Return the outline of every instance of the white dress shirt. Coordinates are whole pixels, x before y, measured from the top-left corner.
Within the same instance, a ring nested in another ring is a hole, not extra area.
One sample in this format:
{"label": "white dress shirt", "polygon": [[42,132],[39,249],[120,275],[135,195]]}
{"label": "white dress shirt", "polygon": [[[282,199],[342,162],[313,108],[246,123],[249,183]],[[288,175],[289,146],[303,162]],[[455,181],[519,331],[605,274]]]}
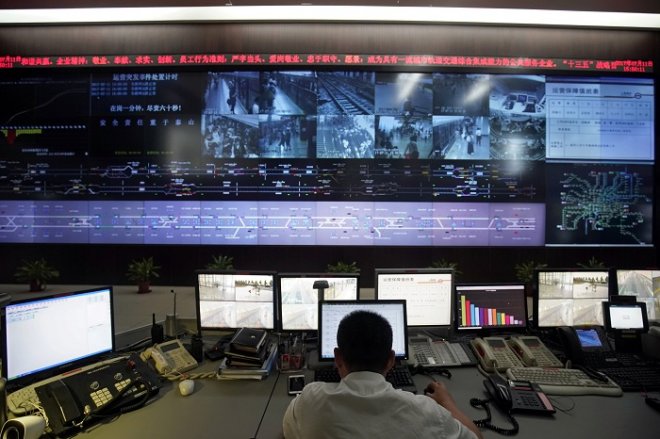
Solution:
{"label": "white dress shirt", "polygon": [[381,374],[370,372],[353,372],[338,383],[313,382],[305,386],[302,393],[292,400],[282,420],[285,439],[364,438],[389,438],[476,439],[475,434],[454,418],[452,414],[428,396],[414,394],[393,388]]}

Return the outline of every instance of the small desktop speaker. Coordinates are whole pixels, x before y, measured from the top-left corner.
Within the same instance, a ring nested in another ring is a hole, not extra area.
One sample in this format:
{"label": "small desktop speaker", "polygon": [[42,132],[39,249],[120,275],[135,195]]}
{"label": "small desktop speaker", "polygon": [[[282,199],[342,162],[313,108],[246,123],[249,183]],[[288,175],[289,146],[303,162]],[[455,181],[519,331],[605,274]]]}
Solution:
{"label": "small desktop speaker", "polygon": [[44,432],[45,428],[45,421],[41,416],[31,415],[8,420],[3,427],[0,436],[1,439],[39,439]]}

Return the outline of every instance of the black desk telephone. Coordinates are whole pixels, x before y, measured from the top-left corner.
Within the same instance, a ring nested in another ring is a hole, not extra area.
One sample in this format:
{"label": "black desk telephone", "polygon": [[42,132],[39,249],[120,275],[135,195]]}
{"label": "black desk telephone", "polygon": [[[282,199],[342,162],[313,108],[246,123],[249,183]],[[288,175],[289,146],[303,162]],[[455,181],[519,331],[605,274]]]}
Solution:
{"label": "black desk telephone", "polygon": [[136,354],[132,354],[129,358],[95,368],[48,383],[35,389],[49,419],[50,430],[55,435],[65,436],[69,433],[75,433],[74,427],[82,427],[84,423],[90,423],[103,417],[110,416],[136,409],[144,405],[148,399],[159,391],[161,378]]}
{"label": "black desk telephone", "polygon": [[506,412],[524,412],[542,414],[548,414],[555,413],[555,410],[547,397],[536,384],[525,381],[509,381],[498,375],[491,375],[482,383],[496,404]]}

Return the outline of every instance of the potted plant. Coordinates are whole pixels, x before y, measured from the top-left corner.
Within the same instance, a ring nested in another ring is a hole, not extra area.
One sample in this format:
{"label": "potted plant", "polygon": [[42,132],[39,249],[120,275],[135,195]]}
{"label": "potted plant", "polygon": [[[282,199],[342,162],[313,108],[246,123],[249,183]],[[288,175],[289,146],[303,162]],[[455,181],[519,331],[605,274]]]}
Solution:
{"label": "potted plant", "polygon": [[207,265],[206,268],[212,270],[229,270],[233,269],[233,257],[229,256],[221,255],[216,256],[212,256],[212,262]]}
{"label": "potted plant", "polygon": [[458,277],[463,272],[458,269],[458,263],[446,260],[447,259],[441,258],[443,259],[436,260],[432,262],[431,267],[432,268],[449,269],[453,270],[455,278],[456,277]]}
{"label": "potted plant", "polygon": [[544,263],[539,263],[535,261],[528,261],[516,264],[514,267],[516,278],[521,282],[525,284],[526,294],[527,296],[531,296],[533,292],[532,285],[534,280],[534,276],[535,270],[545,268],[548,266]]}
{"label": "potted plant", "polygon": [[44,258],[33,260],[25,261],[18,267],[14,277],[20,282],[25,282],[29,283],[29,291],[34,292],[43,291],[45,288],[48,281],[55,279],[59,277],[59,271],[50,265]]}
{"label": "potted plant", "polygon": [[582,268],[589,269],[602,269],[606,268],[604,262],[603,262],[592,256],[588,261],[581,263],[577,263],[578,266]]}
{"label": "potted plant", "polygon": [[150,285],[153,278],[158,278],[159,276],[158,270],[162,267],[155,265],[153,258],[149,257],[150,258],[144,258],[131,261],[128,267],[127,278],[137,283],[138,289],[137,293],[142,294],[147,293],[151,291]]}
{"label": "potted plant", "polygon": [[355,261],[348,263],[341,261],[339,261],[333,264],[328,264],[326,268],[328,272],[335,273],[359,273],[360,269],[357,267],[357,263]]}

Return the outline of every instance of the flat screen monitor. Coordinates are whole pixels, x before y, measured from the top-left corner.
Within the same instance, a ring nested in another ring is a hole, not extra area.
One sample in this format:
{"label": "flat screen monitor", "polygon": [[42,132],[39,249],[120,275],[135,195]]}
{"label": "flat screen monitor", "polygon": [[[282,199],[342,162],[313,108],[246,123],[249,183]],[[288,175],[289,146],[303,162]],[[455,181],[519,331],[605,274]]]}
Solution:
{"label": "flat screen monitor", "polygon": [[624,303],[603,302],[605,326],[608,331],[612,330],[617,331],[635,331],[644,332],[648,331],[648,324],[646,304],[642,302]]}
{"label": "flat screen monitor", "polygon": [[3,349],[2,374],[8,379],[8,388],[15,388],[69,371],[75,368],[98,361],[104,356],[114,352],[113,289],[107,286],[88,289],[75,292],[51,295],[17,301],[7,305],[2,312],[2,325]]}
{"label": "flat screen monitor", "polygon": [[521,329],[527,327],[527,310],[524,284],[476,284],[472,285],[462,284],[455,287],[456,295],[455,299],[456,309],[456,326],[458,330],[483,329],[501,330],[512,329]]}
{"label": "flat screen monitor", "polygon": [[620,295],[635,296],[639,302],[644,302],[646,306],[648,320],[655,321],[660,320],[660,269],[655,270],[649,269],[616,269],[616,276],[617,293]]}
{"label": "flat screen monitor", "polygon": [[196,300],[198,324],[199,330],[231,330],[243,327],[259,329],[274,329],[275,317],[275,272],[206,271],[197,271],[196,276]]}
{"label": "flat screen monitor", "polygon": [[[278,280],[279,313],[282,331],[295,331],[318,330],[318,305],[319,295],[322,291],[324,300],[328,301],[341,300],[357,300],[359,293],[359,274],[355,273],[279,273]],[[325,280],[327,287],[318,288]]]}
{"label": "flat screen monitor", "polygon": [[602,302],[607,301],[609,293],[609,273],[607,269],[543,269],[535,271],[535,294],[534,298],[535,310],[535,316],[538,327],[549,327],[595,325],[603,325],[603,311]]}
{"label": "flat screen monitor", "polygon": [[318,334],[319,360],[324,361],[334,360],[334,349],[337,345],[337,331],[340,321],[351,312],[358,310],[365,310],[380,314],[387,320],[392,328],[393,334],[392,348],[397,359],[408,359],[408,353],[406,311],[406,302],[402,300],[364,300],[360,301],[332,301],[319,303],[319,330]]}
{"label": "flat screen monitor", "polygon": [[394,300],[401,299],[406,301],[408,326],[451,326],[452,316],[453,271],[445,269],[375,269],[375,297],[379,300]]}

